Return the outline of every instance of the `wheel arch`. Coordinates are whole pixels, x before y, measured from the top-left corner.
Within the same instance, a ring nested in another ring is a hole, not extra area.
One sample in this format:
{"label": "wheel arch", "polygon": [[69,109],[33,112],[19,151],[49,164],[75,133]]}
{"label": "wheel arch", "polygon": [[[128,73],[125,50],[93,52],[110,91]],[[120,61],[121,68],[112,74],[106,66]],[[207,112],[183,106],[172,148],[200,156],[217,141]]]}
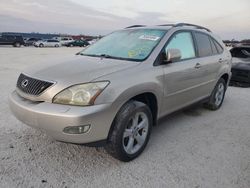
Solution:
{"label": "wheel arch", "polygon": [[132,100],[133,100],[144,103],[144,104],[148,105],[151,111],[153,118],[153,125],[156,125],[157,123],[158,114],[159,110],[159,105],[158,103],[159,101],[156,94],[150,91],[146,91],[139,93],[129,98],[122,103],[121,104],[116,113],[113,120],[111,125],[110,128],[107,139],[108,141],[113,130],[115,125],[114,126],[114,121],[122,106],[126,104],[128,102]]}
{"label": "wheel arch", "polygon": [[223,78],[227,84],[229,81],[229,74],[228,73],[224,73],[223,76],[222,74],[220,78]]}

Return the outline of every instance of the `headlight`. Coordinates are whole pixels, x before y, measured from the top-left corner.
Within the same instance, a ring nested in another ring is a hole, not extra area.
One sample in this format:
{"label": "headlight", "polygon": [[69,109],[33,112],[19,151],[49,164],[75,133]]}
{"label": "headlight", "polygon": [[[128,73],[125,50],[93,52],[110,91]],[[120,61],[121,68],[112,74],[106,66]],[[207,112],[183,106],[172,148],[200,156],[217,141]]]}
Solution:
{"label": "headlight", "polygon": [[61,104],[76,105],[80,106],[93,105],[95,100],[97,97],[105,88],[109,83],[110,82],[104,81],[102,82],[98,82],[82,84],[72,86],[62,91],[56,95],[53,99],[53,103]]}

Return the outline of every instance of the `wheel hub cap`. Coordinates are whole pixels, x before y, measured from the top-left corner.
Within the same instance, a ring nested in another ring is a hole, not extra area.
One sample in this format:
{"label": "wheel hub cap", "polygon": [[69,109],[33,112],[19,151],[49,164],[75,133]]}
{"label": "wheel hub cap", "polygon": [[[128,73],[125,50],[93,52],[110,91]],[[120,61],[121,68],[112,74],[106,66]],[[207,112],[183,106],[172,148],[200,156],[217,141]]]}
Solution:
{"label": "wheel hub cap", "polygon": [[149,125],[149,121],[147,115],[143,112],[138,112],[132,117],[123,133],[123,147],[125,151],[129,154],[133,154],[140,150],[140,149],[144,144],[146,140],[148,132]]}
{"label": "wheel hub cap", "polygon": [[222,83],[220,83],[217,88],[217,91],[215,95],[215,103],[218,107],[222,102],[223,100],[225,87],[224,86]]}

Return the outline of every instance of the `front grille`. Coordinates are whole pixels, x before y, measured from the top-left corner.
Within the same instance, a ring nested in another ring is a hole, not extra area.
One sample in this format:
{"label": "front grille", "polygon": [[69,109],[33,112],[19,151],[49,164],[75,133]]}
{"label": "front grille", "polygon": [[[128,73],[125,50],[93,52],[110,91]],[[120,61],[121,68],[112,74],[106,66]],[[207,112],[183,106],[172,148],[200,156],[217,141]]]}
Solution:
{"label": "front grille", "polygon": [[39,95],[48,88],[54,84],[53,82],[44,81],[37,79],[29,77],[23,74],[20,74],[20,75],[17,82],[17,88],[23,92],[30,95],[35,95],[35,96]]}

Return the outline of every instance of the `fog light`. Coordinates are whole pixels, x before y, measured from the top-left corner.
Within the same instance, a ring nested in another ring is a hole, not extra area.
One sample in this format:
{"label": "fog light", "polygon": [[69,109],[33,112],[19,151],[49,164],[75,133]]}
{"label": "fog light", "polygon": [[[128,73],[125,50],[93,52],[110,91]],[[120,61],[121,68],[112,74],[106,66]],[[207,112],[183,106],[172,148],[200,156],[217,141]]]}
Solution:
{"label": "fog light", "polygon": [[82,125],[78,126],[73,126],[65,127],[63,130],[64,133],[71,134],[80,134],[85,133],[90,129],[90,125]]}

